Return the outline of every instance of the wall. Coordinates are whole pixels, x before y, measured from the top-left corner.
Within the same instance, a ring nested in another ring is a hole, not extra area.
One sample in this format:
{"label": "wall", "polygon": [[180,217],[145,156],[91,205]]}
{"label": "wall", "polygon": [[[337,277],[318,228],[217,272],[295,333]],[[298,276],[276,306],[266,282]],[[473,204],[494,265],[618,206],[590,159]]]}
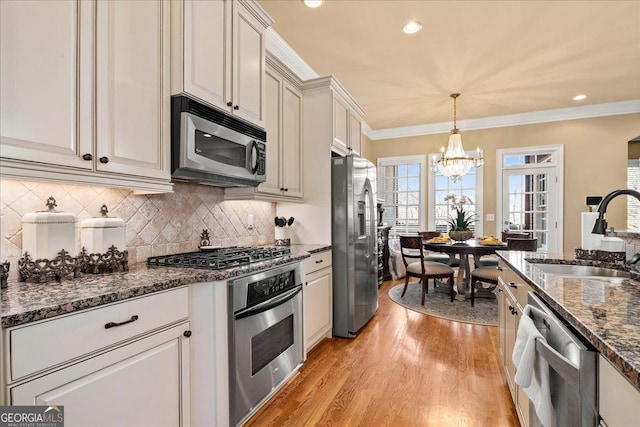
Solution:
{"label": "wall", "polygon": [[[22,244],[21,219],[24,213],[45,210],[45,201],[50,196],[55,196],[58,205],[57,210],[72,213],[78,216],[79,222],[86,218],[98,216],[101,205],[105,203],[109,209],[109,216],[120,217],[126,221],[126,240],[131,264],[143,262],[150,256],[197,250],[202,230],[207,228],[211,236],[211,244],[217,246],[246,246],[274,243],[273,219],[275,215],[275,203],[252,201],[223,201],[223,188],[187,183],[175,183],[173,193],[150,195],[136,195],[127,190],[85,186],[62,185],[49,183],[6,180],[0,180],[0,196],[2,244],[0,258],[11,262],[11,278],[17,278],[17,261],[22,253],[21,248]],[[254,214],[254,230],[247,230],[246,224],[248,214]]]}
{"label": "wall", "polygon": [[375,163],[376,159],[373,155],[373,143],[371,139],[363,133],[361,136],[361,157],[365,158]]}
{"label": "wall", "polygon": [[[478,146],[484,149],[485,156],[484,175],[484,213],[496,213],[496,149],[507,148],[563,144],[565,157],[564,172],[565,176],[564,201],[564,253],[573,256],[573,248],[580,246],[580,212],[586,210],[584,198],[588,195],[604,195],[613,190],[626,187],[627,141],[638,135],[639,114],[625,115],[576,120],[470,131],[461,130],[464,147],[469,150]],[[437,153],[447,142],[447,134],[445,134],[372,141],[370,159],[374,162],[380,157]],[[626,228],[626,199],[618,198],[609,205],[607,216],[609,225],[619,229]],[[498,233],[501,228],[493,222],[487,222],[485,216],[484,229],[486,234]]]}

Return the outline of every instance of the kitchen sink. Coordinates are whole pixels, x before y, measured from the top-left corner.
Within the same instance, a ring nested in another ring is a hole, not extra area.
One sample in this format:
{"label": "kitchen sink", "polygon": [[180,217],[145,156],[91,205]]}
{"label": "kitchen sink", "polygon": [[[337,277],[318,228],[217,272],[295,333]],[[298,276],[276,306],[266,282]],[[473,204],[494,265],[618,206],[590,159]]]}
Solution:
{"label": "kitchen sink", "polygon": [[631,276],[629,272],[613,269],[600,267],[579,265],[559,264],[533,263],[536,267],[546,273],[568,277],[576,277],[585,278],[589,277],[602,278],[630,278]]}

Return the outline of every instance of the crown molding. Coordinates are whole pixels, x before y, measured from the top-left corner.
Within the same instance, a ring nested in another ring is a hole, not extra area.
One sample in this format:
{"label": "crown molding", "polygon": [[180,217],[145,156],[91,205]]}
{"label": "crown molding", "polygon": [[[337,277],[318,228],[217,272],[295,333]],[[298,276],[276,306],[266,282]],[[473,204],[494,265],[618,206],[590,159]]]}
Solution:
{"label": "crown molding", "polygon": [[299,79],[303,81],[319,77],[319,75],[308,65],[304,59],[297,54],[291,47],[274,29],[270,27],[265,32],[265,47],[268,52],[279,61],[286,66],[297,75]]}
{"label": "crown molding", "polygon": [[[559,121],[571,120],[618,115],[640,113],[640,99],[634,100],[555,109],[508,115],[464,120],[458,120],[458,128],[463,131],[525,125]],[[367,136],[372,140],[378,140],[435,134],[450,133],[452,122],[446,122],[377,130],[371,130]]]}

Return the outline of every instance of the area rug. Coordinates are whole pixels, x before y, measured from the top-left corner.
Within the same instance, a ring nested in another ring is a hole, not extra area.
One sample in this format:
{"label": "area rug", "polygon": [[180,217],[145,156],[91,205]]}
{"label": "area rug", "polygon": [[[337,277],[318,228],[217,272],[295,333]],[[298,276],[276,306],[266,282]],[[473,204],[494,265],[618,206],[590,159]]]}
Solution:
{"label": "area rug", "polygon": [[416,283],[410,283],[404,297],[400,296],[404,287],[404,283],[400,285],[395,286],[389,290],[389,296],[391,300],[398,304],[414,311],[437,317],[460,322],[492,326],[498,326],[498,303],[496,299],[476,298],[474,306],[472,308],[470,300],[461,301],[455,300],[451,303],[449,294],[439,291],[434,291],[432,281],[429,281],[429,292],[426,296],[424,307],[421,304],[421,286]]}

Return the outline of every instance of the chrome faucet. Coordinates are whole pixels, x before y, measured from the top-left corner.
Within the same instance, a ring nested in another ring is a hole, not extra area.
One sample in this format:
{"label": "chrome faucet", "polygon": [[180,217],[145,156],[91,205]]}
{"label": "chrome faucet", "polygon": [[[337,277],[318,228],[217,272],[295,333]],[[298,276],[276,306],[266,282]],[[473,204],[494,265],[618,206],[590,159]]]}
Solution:
{"label": "chrome faucet", "polygon": [[604,218],[606,211],[608,205],[611,200],[618,196],[623,195],[628,195],[633,196],[640,201],[640,192],[630,189],[623,189],[619,190],[616,190],[606,195],[598,207],[598,211],[599,215],[596,221],[592,230],[592,233],[596,234],[600,234],[604,235],[606,231],[607,226],[607,222]]}

